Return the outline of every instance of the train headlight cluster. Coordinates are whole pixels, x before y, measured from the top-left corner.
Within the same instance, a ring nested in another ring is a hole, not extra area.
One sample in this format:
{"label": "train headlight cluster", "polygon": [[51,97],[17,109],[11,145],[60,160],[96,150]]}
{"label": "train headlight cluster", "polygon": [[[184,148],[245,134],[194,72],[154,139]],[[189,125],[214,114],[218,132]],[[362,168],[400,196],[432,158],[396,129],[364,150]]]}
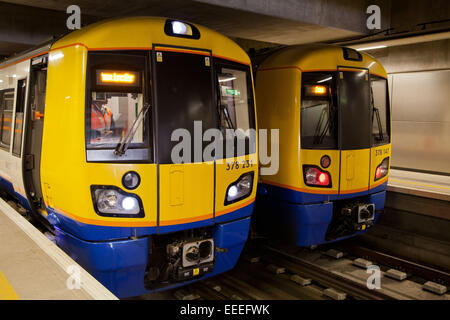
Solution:
{"label": "train headlight cluster", "polygon": [[142,203],[139,197],[134,194],[129,194],[114,186],[92,186],[91,188],[95,210],[99,215],[103,216],[126,217],[140,217],[144,216]]}
{"label": "train headlight cluster", "polygon": [[375,173],[375,181],[384,177],[387,175],[389,166],[389,157],[385,157],[387,158],[384,158],[380,165],[377,166]]}
{"label": "train headlight cluster", "polygon": [[329,173],[325,171],[319,170],[321,169],[316,166],[308,166],[308,165],[303,167],[305,184],[309,186],[320,187],[331,187],[331,178]]}
{"label": "train headlight cluster", "polygon": [[238,180],[229,185],[228,189],[227,189],[225,201],[225,205],[241,200],[251,194],[253,186],[253,181],[254,173],[250,172],[242,175]]}

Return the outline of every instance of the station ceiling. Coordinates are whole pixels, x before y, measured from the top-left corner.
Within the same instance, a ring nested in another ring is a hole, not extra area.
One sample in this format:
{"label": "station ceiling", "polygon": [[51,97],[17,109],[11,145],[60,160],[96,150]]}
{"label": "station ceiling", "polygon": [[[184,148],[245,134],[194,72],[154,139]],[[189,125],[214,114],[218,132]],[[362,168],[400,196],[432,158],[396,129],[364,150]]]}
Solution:
{"label": "station ceiling", "polygon": [[[319,42],[339,41],[366,36],[373,32],[366,28],[366,9],[369,4],[377,4],[381,7],[382,31],[395,25],[401,28],[411,28],[415,21],[424,22],[450,17],[447,0],[436,0],[431,6],[429,1],[421,0],[408,1],[404,0],[282,0],[278,1],[268,0],[117,0],[104,1],[83,0],[0,0],[0,56],[6,57],[35,45],[53,36],[57,36],[66,32],[66,20],[68,16],[66,9],[69,5],[76,4],[80,6],[83,26],[102,19],[121,16],[142,15],[165,16],[185,20],[204,25],[232,37],[246,49],[251,48],[257,49],[274,46]],[[406,12],[399,9],[402,2],[407,2]],[[434,27],[431,23],[428,28]]]}

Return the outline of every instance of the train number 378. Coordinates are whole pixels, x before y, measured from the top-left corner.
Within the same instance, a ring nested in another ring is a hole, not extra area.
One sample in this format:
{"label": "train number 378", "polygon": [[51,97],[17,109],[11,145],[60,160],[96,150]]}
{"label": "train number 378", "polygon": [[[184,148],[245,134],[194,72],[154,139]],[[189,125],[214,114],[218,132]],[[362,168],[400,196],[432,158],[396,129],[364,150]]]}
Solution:
{"label": "train number 378", "polygon": [[376,152],[376,156],[380,156],[384,154],[388,154],[389,152],[389,148],[384,148],[386,149],[381,149],[375,150]]}
{"label": "train number 378", "polygon": [[235,170],[248,168],[252,166],[253,166],[253,164],[252,160],[244,160],[242,161],[228,162],[227,165],[226,171]]}

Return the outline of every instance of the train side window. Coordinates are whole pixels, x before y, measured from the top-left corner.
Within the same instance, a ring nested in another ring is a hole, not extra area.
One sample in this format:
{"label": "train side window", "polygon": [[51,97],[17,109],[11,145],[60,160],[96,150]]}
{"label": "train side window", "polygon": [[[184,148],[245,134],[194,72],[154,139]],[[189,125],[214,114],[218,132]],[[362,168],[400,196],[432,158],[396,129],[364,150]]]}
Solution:
{"label": "train side window", "polygon": [[22,140],[23,132],[24,110],[25,108],[26,86],[26,78],[18,81],[16,101],[15,120],[14,132],[13,145],[13,154],[19,156],[21,155]]}
{"label": "train side window", "polygon": [[334,73],[313,72],[302,73],[301,104],[301,114],[300,118],[301,124],[301,146],[306,149],[337,148],[337,105],[335,76]]}
{"label": "train side window", "polygon": [[0,91],[0,110],[1,124],[0,143],[0,147],[4,149],[9,150],[10,146],[12,122],[13,115],[14,97],[14,89],[8,89],[6,90]]}
{"label": "train side window", "polygon": [[373,145],[376,145],[385,143],[389,143],[390,138],[389,115],[389,107],[387,90],[387,80],[383,78],[371,75],[371,100],[372,109],[371,113],[372,117],[372,137]]}
{"label": "train side window", "polygon": [[222,68],[220,73],[218,75],[218,81],[220,100],[220,127],[228,129],[238,129],[247,130],[250,128],[249,107],[247,83],[246,71],[235,70],[227,68]]}
{"label": "train side window", "polygon": [[[250,68],[242,65],[234,65],[224,61],[216,64],[217,98],[218,118],[219,126],[227,140],[231,138],[226,134],[225,130],[230,129],[236,131],[235,142],[235,156],[243,155],[242,151],[246,154],[257,152],[251,130],[255,128],[254,110],[253,101],[253,95],[250,72]],[[245,140],[245,150],[240,150],[238,140]],[[223,155],[227,156],[225,149]]]}

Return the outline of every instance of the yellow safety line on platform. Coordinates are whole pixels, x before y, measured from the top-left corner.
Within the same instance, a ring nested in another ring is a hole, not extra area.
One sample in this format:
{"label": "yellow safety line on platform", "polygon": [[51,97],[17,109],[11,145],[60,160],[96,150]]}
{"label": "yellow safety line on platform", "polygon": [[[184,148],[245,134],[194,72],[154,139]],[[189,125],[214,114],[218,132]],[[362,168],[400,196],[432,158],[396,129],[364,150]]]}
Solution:
{"label": "yellow safety line on platform", "polygon": [[0,300],[18,300],[19,298],[17,294],[8,281],[4,274],[0,271]]}
{"label": "yellow safety line on platform", "polygon": [[394,179],[389,178],[389,181],[404,183],[410,184],[413,185],[417,185],[429,187],[445,189],[450,190],[450,188],[449,187],[437,186],[433,185],[425,184],[414,182],[402,180]]}

